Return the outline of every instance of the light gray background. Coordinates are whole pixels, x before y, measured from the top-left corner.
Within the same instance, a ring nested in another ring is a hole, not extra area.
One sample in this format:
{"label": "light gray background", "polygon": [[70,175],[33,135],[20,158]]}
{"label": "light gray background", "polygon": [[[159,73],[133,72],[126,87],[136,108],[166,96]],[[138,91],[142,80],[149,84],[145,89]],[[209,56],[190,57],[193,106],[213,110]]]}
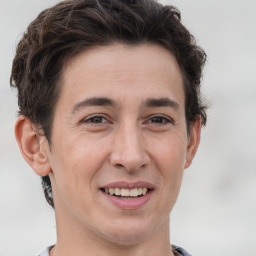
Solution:
{"label": "light gray background", "polygon": [[[181,245],[195,256],[239,255],[256,256],[256,152],[255,148],[256,136],[256,49],[256,2],[252,0],[239,1],[235,0],[176,0],[163,2],[175,5],[181,10],[183,22],[195,36],[198,43],[207,51],[208,59],[203,86],[203,92],[212,104],[209,114],[208,126],[203,130],[200,148],[192,166],[185,172],[183,185],[177,205],[172,214],[171,223],[171,239],[174,244]],[[16,91],[9,89],[9,79],[11,64],[15,51],[15,47],[22,33],[30,22],[41,10],[57,2],[56,0],[0,0],[0,28],[1,32],[0,49],[0,199],[0,256],[22,256],[35,255],[46,246],[55,243],[55,227],[54,214],[45,201],[40,185],[40,180],[21,157],[14,138],[13,129],[17,110]]]}

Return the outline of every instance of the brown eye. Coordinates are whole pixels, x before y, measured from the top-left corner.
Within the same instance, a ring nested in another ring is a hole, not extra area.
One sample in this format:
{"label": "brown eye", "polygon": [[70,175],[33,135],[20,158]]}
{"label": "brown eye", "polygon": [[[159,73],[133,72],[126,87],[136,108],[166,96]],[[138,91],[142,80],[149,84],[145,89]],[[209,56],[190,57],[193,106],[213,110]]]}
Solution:
{"label": "brown eye", "polygon": [[98,117],[94,117],[90,118],[90,122],[97,123],[102,123],[103,119],[102,117],[96,116]]}
{"label": "brown eye", "polygon": [[97,124],[100,123],[104,123],[108,122],[108,120],[102,116],[93,116],[89,117],[84,120],[83,119],[83,123],[93,123]]}
{"label": "brown eye", "polygon": [[166,117],[160,116],[155,116],[149,119],[149,121],[150,123],[163,124],[171,123],[171,120]]}

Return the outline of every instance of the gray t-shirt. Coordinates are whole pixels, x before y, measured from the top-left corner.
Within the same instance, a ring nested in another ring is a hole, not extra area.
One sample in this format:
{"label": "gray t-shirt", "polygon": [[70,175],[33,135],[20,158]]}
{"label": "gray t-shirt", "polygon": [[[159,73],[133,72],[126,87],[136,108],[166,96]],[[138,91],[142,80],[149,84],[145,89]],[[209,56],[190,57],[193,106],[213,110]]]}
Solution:
{"label": "gray t-shirt", "polygon": [[186,251],[182,248],[174,245],[172,245],[173,249],[177,252],[180,253],[176,255],[189,256],[193,256],[191,255]]}
{"label": "gray t-shirt", "polygon": [[[188,256],[192,256],[182,248],[174,245],[172,245],[172,246],[175,251],[175,255]],[[49,253],[50,249],[54,246],[50,246],[48,247],[40,254],[37,256],[49,256]]]}

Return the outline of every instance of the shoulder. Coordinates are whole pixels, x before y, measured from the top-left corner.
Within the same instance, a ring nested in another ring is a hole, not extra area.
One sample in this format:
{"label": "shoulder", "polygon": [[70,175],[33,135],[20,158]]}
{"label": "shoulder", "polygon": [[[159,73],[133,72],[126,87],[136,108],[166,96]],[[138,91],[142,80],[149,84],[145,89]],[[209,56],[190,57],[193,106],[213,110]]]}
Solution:
{"label": "shoulder", "polygon": [[187,252],[187,251],[182,248],[178,246],[172,245],[173,249],[179,253],[181,254],[179,255],[186,256],[193,256],[191,255]]}
{"label": "shoulder", "polygon": [[49,253],[50,249],[54,246],[50,246],[46,248],[43,252],[38,255],[39,256],[49,256]]}

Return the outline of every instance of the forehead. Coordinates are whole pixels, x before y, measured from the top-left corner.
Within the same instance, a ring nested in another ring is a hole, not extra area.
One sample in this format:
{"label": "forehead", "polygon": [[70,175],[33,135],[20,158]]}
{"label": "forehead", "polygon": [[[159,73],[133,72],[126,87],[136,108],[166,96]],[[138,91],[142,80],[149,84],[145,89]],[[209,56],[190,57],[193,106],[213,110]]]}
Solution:
{"label": "forehead", "polygon": [[64,78],[71,74],[74,70],[74,66],[80,64],[80,68],[84,69],[92,75],[94,74],[97,75],[97,72],[106,71],[109,73],[114,72],[124,72],[124,71],[136,73],[137,72],[145,72],[154,70],[156,72],[164,74],[168,73],[171,74],[174,72],[180,73],[180,69],[176,60],[173,54],[169,51],[161,46],[157,44],[148,44],[144,43],[139,45],[117,44],[113,44],[105,46],[98,46],[84,51],[71,59],[65,67],[63,71]]}
{"label": "forehead", "polygon": [[145,97],[162,97],[169,93],[171,96],[178,95],[182,90],[182,97],[184,96],[182,75],[178,64],[172,53],[159,45],[149,44],[131,45],[121,44],[114,44],[112,45],[96,47],[92,49],[86,50],[70,60],[63,70],[62,77],[62,99],[67,102],[72,100],[77,101],[83,100],[84,97],[96,97],[100,96],[115,97],[124,97],[133,95],[134,99]]}

